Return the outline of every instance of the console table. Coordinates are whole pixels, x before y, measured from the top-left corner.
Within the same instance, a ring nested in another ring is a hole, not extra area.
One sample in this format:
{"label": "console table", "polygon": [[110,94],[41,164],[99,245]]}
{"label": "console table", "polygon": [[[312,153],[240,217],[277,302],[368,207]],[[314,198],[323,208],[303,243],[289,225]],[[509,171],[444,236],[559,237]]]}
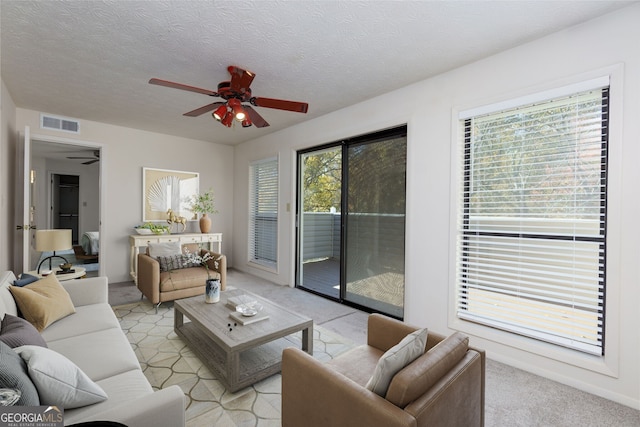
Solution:
{"label": "console table", "polygon": [[[141,248],[146,248],[149,244],[154,243],[174,242],[178,241],[181,245],[194,243],[199,244],[208,244],[208,249],[221,254],[222,233],[200,233],[186,234],[169,234],[157,235],[153,234],[147,235],[129,235],[130,247],[130,275],[137,286],[137,278],[138,256]],[[214,250],[214,244],[216,244],[216,248]]]}

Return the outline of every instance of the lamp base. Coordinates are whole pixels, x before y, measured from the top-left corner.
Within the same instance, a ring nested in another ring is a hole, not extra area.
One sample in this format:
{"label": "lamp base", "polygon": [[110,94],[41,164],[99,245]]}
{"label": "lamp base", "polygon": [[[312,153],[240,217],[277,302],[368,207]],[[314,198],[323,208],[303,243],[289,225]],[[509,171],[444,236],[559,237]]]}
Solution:
{"label": "lamp base", "polygon": [[55,251],[54,250],[54,254],[51,256],[44,258],[38,265],[37,270],[37,274],[40,274],[40,269],[42,265],[45,261],[49,260],[49,270],[53,270],[52,269],[51,259],[56,258],[60,258],[64,260],[66,262],[64,263],[69,263],[67,259],[62,256],[58,255],[55,254]]}

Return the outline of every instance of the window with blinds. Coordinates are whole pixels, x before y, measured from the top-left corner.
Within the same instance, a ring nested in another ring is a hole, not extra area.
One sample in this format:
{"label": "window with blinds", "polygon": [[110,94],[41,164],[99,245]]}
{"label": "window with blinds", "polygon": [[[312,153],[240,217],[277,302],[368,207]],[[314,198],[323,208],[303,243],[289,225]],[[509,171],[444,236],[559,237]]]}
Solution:
{"label": "window with blinds", "polygon": [[278,201],[278,163],[277,158],[272,158],[253,163],[250,167],[250,198],[249,243],[249,261],[274,269],[277,267],[277,231]]}
{"label": "window with blinds", "polygon": [[609,90],[608,80],[598,79],[589,89],[513,106],[499,105],[500,110],[460,113],[462,131],[462,184],[457,226],[456,309],[460,318],[593,354],[604,355],[607,158]]}

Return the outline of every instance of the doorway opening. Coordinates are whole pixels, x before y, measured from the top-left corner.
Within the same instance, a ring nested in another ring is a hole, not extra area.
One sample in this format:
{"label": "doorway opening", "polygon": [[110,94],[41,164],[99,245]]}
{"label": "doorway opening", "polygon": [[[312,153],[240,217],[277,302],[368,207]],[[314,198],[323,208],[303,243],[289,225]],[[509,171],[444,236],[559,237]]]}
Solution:
{"label": "doorway opening", "polygon": [[30,172],[24,179],[30,178],[29,195],[29,216],[31,227],[29,251],[24,256],[29,267],[33,269],[48,252],[35,251],[35,230],[50,229],[72,229],[72,246],[68,250],[60,251],[72,264],[84,268],[88,275],[103,274],[104,251],[100,251],[100,230],[104,227],[101,222],[103,205],[102,200],[103,149],[99,144],[49,136],[32,135],[25,143],[29,164],[24,168]]}
{"label": "doorway opening", "polygon": [[79,200],[80,178],[78,175],[66,175],[53,173],[51,181],[51,228],[56,229],[72,229],[72,244],[77,245],[79,241]]}

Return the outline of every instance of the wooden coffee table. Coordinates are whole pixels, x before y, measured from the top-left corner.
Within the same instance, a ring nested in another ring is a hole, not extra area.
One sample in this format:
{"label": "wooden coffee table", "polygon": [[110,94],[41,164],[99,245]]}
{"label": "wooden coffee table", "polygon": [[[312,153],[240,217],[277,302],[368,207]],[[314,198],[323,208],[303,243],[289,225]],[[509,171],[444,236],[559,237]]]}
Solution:
{"label": "wooden coffee table", "polygon": [[[313,320],[298,314],[247,291],[235,289],[222,292],[220,302],[213,304],[207,304],[203,295],[174,301],[174,329],[177,335],[181,337],[208,368],[212,370],[232,393],[281,371],[282,350],[294,344],[284,337],[302,330],[302,350],[313,354]],[[242,326],[229,315],[235,311],[226,306],[227,298],[243,295],[262,304],[263,310],[256,316],[267,315],[267,319]],[[191,322],[184,322],[185,315]]]}

